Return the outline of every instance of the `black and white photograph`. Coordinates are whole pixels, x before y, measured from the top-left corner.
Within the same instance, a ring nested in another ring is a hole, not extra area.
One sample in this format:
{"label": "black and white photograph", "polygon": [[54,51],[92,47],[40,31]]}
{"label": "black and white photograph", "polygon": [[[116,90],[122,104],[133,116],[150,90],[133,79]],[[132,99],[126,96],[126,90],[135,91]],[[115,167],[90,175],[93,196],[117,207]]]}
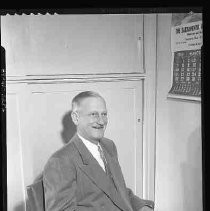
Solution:
{"label": "black and white photograph", "polygon": [[155,8],[146,9],[138,8],[81,10],[77,14],[76,10],[63,13],[59,10],[42,12],[30,10],[15,12],[6,11],[1,16],[1,119],[3,123],[1,134],[4,168],[3,202],[5,211],[200,211],[204,211],[203,185],[202,114],[202,77],[203,29],[202,8],[192,8],[167,9]]}

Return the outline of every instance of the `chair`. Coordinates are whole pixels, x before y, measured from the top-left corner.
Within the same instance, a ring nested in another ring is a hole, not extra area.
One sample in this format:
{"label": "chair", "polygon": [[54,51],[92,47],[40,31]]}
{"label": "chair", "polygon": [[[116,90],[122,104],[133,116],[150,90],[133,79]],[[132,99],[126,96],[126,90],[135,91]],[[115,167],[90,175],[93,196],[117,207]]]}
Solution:
{"label": "chair", "polygon": [[[36,181],[32,184],[28,186],[27,185],[28,202],[27,211],[45,211],[45,207],[44,190],[43,182],[42,178],[38,178],[40,179]],[[153,203],[153,207],[154,207],[154,203],[152,201],[148,200],[147,200],[149,205],[150,204]],[[141,210],[143,211],[145,209],[144,206]]]}
{"label": "chair", "polygon": [[28,186],[27,185],[28,202],[28,206],[30,211],[45,211],[44,194],[43,180],[41,179],[34,183]]}

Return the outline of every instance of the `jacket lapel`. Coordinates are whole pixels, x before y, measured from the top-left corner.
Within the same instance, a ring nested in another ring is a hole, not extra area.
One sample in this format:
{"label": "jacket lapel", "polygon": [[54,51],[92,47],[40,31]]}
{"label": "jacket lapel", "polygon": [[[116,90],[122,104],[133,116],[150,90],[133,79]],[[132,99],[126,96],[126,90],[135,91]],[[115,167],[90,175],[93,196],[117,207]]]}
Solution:
{"label": "jacket lapel", "polygon": [[[92,155],[86,147],[80,138],[76,135],[75,136],[72,141],[79,152],[82,159],[82,162],[77,162],[82,171],[88,176],[93,183],[97,186],[112,200],[114,204],[118,206],[120,209],[125,210],[128,208],[118,192],[114,187],[113,185],[110,185],[110,179],[106,174]],[[104,154],[108,160],[108,164],[112,166],[111,168],[112,170],[110,171],[113,171],[113,167],[111,163],[110,156],[109,158],[108,153]],[[114,180],[116,186],[119,187],[118,183],[116,183],[116,177]]]}
{"label": "jacket lapel", "polygon": [[110,169],[111,175],[112,179],[113,177],[113,182],[114,182],[117,189],[119,193],[123,200],[121,200],[122,206],[129,208],[129,210],[133,210],[131,206],[129,201],[128,200],[126,193],[126,189],[123,176],[121,170],[121,169],[118,162],[114,156],[107,151],[104,143],[102,141],[101,144],[103,147],[104,152]]}
{"label": "jacket lapel", "polygon": [[105,154],[107,154],[106,158],[109,165],[110,171],[112,175],[113,180],[118,191],[123,200],[121,200],[122,206],[130,207],[129,208],[129,210],[133,210],[129,202],[126,194],[126,190],[124,186],[124,179],[119,166],[118,162],[112,157],[107,153]]}

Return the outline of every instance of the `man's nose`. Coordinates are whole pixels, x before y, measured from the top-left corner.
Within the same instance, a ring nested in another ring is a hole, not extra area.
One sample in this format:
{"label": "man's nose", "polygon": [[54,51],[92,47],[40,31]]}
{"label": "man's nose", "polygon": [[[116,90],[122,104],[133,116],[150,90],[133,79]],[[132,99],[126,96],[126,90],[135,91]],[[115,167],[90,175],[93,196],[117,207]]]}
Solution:
{"label": "man's nose", "polygon": [[97,120],[98,124],[104,125],[105,123],[106,125],[107,119],[107,118],[101,115],[98,116],[98,122]]}

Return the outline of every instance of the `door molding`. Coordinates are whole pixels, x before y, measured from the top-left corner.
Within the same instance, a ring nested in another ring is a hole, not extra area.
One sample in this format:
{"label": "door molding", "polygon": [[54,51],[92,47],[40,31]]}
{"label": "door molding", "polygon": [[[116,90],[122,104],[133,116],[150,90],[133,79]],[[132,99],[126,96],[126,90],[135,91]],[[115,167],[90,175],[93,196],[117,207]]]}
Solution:
{"label": "door molding", "polygon": [[137,81],[145,78],[145,74],[135,72],[133,73],[119,73],[99,74],[63,74],[43,75],[36,75],[16,76],[7,76],[6,80],[8,84],[15,83],[20,83],[37,84],[58,83],[80,83],[105,82],[126,81]]}
{"label": "door molding", "polygon": [[143,197],[148,199],[155,200],[155,156],[156,148],[155,150],[156,130],[156,73],[156,69],[157,63],[156,65],[157,54],[156,50],[157,48],[156,44],[157,34],[157,14],[144,14],[144,63],[145,76],[144,83],[143,88],[144,86],[144,107],[143,112],[144,116],[143,133]]}

